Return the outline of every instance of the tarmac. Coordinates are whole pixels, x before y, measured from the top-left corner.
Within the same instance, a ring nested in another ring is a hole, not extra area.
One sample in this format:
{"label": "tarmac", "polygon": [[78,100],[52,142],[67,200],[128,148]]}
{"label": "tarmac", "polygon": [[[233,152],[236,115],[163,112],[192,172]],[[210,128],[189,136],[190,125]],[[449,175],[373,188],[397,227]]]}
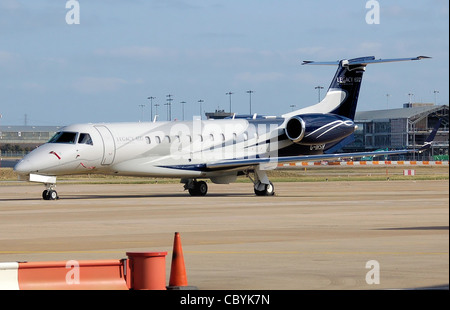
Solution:
{"label": "tarmac", "polygon": [[166,266],[169,278],[174,232],[180,232],[189,285],[206,290],[344,290],[409,289],[440,286],[449,287],[449,181],[414,181],[364,181],[275,183],[276,196],[270,197],[255,197],[251,183],[238,183],[227,185],[209,184],[208,196],[202,197],[190,197],[180,184],[59,184],[57,188],[60,199],[56,201],[44,201],[41,197],[44,186],[25,183],[12,183],[0,187],[0,262],[28,261],[33,262],[125,258],[128,251],[167,251]]}

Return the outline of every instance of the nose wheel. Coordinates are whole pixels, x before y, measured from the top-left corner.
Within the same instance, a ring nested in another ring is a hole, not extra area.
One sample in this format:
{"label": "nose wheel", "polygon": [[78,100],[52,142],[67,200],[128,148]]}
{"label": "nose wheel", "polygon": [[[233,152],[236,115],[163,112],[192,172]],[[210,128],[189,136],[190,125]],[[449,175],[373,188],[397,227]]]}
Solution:
{"label": "nose wheel", "polygon": [[54,184],[46,184],[47,189],[44,190],[42,194],[42,198],[45,200],[55,200],[59,199],[59,197],[56,190],[54,190]]}

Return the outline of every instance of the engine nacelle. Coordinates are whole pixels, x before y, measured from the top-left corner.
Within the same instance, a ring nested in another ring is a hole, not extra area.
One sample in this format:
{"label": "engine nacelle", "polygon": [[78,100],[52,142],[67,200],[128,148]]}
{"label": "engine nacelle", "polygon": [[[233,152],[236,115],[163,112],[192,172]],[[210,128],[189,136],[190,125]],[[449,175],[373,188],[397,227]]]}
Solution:
{"label": "engine nacelle", "polygon": [[286,123],[285,130],[286,136],[294,143],[305,145],[315,145],[328,143],[338,141],[350,135],[355,131],[356,127],[352,120],[342,116],[331,114],[306,114],[304,115],[299,115],[291,117]]}
{"label": "engine nacelle", "polygon": [[305,133],[305,128],[306,126],[304,120],[299,116],[292,116],[294,117],[290,118],[286,124],[285,132],[288,138],[295,143],[297,143],[301,141],[304,137]]}

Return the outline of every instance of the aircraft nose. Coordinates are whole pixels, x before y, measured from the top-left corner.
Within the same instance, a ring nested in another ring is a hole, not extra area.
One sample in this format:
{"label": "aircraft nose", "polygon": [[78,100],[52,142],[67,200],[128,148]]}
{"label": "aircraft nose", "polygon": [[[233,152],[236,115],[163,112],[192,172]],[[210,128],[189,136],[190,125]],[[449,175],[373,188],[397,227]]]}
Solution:
{"label": "aircraft nose", "polygon": [[40,173],[49,174],[53,173],[60,167],[62,158],[62,150],[55,150],[53,146],[43,145],[25,156],[25,157],[16,164],[13,170],[20,175],[27,175],[31,173]]}
{"label": "aircraft nose", "polygon": [[27,159],[22,159],[15,165],[13,169],[16,173],[21,174],[27,174],[34,170],[29,160]]}
{"label": "aircraft nose", "polygon": [[45,155],[46,151],[43,149],[37,149],[26,155],[14,166],[14,171],[20,175],[36,172],[45,168],[48,163],[48,160]]}

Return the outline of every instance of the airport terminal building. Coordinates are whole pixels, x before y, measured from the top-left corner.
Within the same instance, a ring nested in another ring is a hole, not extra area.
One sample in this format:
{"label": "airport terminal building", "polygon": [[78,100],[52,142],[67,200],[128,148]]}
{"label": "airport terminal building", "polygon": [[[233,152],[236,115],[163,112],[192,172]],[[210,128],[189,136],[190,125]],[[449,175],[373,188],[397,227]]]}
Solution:
{"label": "airport terminal building", "polygon": [[60,130],[63,126],[0,126],[0,155],[4,157],[13,157],[22,156],[30,150],[48,141],[54,134]]}
{"label": "airport terminal building", "polygon": [[401,157],[396,159],[415,160],[448,160],[449,150],[449,105],[440,105],[411,103],[413,104],[405,104],[403,108],[360,112],[356,112],[355,122],[358,127],[355,133],[355,138],[354,142],[344,147],[344,152],[349,152],[372,151],[382,149],[387,149],[391,150],[400,149],[413,149],[422,146],[439,119],[443,119],[430,150],[426,151],[417,158],[415,154],[411,154],[410,158]]}
{"label": "airport terminal building", "polygon": [[[442,118],[442,122],[431,149],[419,155],[413,155],[409,158],[392,156],[392,160],[402,159],[407,160],[448,160],[449,150],[449,106],[417,103],[405,104],[403,108],[360,112],[356,112],[355,121],[358,127],[355,133],[355,138],[354,142],[344,147],[342,151],[347,152],[373,151],[380,149],[413,149],[422,145],[437,122]],[[35,147],[48,141],[63,126],[0,126],[0,156],[4,157],[15,156],[22,156]],[[207,115],[209,119],[212,115]]]}

